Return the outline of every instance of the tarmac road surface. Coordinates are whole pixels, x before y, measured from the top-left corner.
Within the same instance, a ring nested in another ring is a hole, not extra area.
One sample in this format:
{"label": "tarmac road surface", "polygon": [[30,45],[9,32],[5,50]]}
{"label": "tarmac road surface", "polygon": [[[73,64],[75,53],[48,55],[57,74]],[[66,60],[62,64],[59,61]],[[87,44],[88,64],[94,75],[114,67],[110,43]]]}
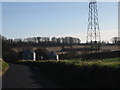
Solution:
{"label": "tarmac road surface", "polygon": [[42,77],[42,72],[40,72],[40,70],[36,68],[33,67],[33,68],[23,65],[19,64],[15,64],[9,63],[9,67],[10,66],[8,70],[2,77],[2,86],[3,90],[5,88],[61,88],[53,82],[47,78],[43,76]]}

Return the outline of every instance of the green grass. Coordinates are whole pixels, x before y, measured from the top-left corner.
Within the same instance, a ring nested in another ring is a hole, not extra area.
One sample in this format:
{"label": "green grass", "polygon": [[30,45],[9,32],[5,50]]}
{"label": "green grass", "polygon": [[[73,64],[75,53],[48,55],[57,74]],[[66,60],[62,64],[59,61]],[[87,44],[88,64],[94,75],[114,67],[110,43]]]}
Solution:
{"label": "green grass", "polygon": [[0,60],[0,76],[5,73],[6,69],[7,70],[9,66],[6,62],[1,59]]}
{"label": "green grass", "polygon": [[45,76],[50,78],[51,80],[55,81],[55,82],[63,87],[72,88],[76,88],[74,87],[81,88],[89,88],[96,87],[94,88],[100,87],[119,88],[120,88],[120,58],[113,58],[111,59],[98,60],[82,61],[81,59],[79,60],[62,60],[58,61],[54,60],[34,61],[29,61],[25,60],[23,61],[19,61],[19,63],[20,63],[31,66],[37,67],[43,72]]}

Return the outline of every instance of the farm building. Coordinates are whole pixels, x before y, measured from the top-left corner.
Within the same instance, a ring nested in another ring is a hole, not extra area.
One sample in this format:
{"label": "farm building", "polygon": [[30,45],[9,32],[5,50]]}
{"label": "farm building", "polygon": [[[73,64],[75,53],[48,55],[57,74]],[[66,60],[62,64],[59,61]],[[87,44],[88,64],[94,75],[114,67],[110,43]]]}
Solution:
{"label": "farm building", "polygon": [[36,53],[33,51],[29,49],[28,49],[24,51],[23,51],[22,55],[22,59],[25,60],[36,60]]}
{"label": "farm building", "polygon": [[48,55],[48,60],[59,60],[59,55],[58,55],[52,51],[46,55]]}

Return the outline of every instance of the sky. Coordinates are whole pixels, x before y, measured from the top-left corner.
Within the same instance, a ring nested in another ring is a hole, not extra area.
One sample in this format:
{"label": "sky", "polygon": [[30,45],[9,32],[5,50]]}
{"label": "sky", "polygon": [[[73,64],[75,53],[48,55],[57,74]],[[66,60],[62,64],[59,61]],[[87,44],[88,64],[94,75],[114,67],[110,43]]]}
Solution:
{"label": "sky", "polygon": [[120,17],[119,19],[120,15],[120,3],[119,1],[118,8],[118,37],[120,37]]}
{"label": "sky", "polygon": [[[0,0],[3,2],[87,2],[91,0],[89,0]],[[119,2],[119,0],[98,0],[96,1],[103,2]]]}
{"label": "sky", "polygon": [[[2,2],[2,35],[7,37],[8,38],[18,38],[33,37],[40,36],[51,37],[55,36],[58,37],[62,37],[69,36],[76,37],[80,38],[82,42],[86,42],[86,36],[87,38],[86,32],[87,34],[88,16],[88,2]],[[107,41],[109,41],[113,38],[111,37],[117,36],[118,32],[118,3],[116,2],[98,2],[98,7],[99,21],[101,33],[101,36],[102,40]]]}

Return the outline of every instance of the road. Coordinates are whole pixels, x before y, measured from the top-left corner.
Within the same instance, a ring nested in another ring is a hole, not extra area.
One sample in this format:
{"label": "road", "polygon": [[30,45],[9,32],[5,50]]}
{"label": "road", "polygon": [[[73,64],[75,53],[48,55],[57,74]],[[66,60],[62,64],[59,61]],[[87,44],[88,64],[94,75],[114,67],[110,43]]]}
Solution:
{"label": "road", "polygon": [[43,76],[42,77],[42,72],[40,72],[40,70],[36,68],[34,68],[19,64],[12,64],[10,63],[9,65],[10,67],[6,73],[2,76],[2,86],[3,90],[5,88],[60,88],[60,87],[47,78]]}

